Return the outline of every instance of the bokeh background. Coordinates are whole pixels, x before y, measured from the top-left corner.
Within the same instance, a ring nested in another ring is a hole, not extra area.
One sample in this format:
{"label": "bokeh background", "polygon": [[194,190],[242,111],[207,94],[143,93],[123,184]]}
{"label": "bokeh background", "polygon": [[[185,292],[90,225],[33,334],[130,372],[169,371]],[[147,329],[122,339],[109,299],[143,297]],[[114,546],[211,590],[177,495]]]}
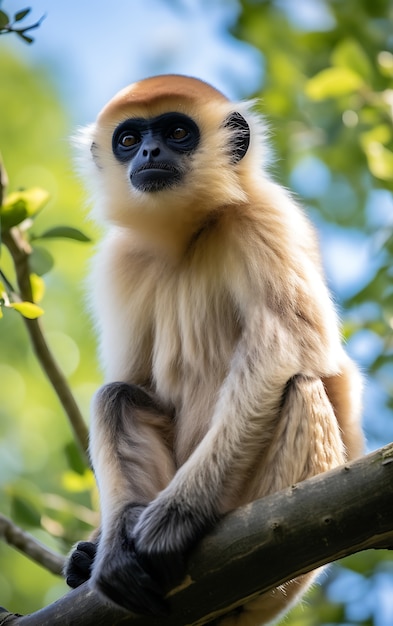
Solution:
{"label": "bokeh background", "polygon": [[[145,76],[168,72],[183,73],[207,80],[234,99],[257,98],[256,106],[268,120],[273,154],[272,175],[298,195],[319,231],[327,277],[343,319],[343,331],[348,350],[366,374],[364,424],[369,451],[393,440],[393,265],[393,3],[389,0],[135,0],[51,2],[47,0],[2,1],[0,8],[12,14],[31,5],[32,13],[24,20],[31,23],[46,14],[40,28],[30,33],[35,41],[29,46],[14,34],[0,35],[0,150],[10,180],[9,191],[39,186],[49,191],[52,199],[33,223],[34,236],[57,224],[79,227],[95,241],[101,235],[89,220],[86,196],[74,168],[69,138],[79,126],[91,122],[105,102],[120,88]],[[16,311],[6,309],[0,323],[0,511],[52,548],[63,554],[96,523],[97,497],[91,472],[83,466],[63,411],[33,355],[21,317]],[[44,330],[88,422],[90,398],[102,379],[96,361],[94,336],[84,302],[84,280],[94,244],[37,239],[37,248],[52,255],[55,265],[42,267],[46,288],[42,301]],[[389,626],[393,625],[393,558],[388,551],[369,551],[346,559],[331,567],[304,603],[289,615],[287,626],[368,625]],[[0,541],[0,604],[20,614],[38,609],[66,592],[66,584]],[[3,246],[0,266],[13,279],[11,263]]]}

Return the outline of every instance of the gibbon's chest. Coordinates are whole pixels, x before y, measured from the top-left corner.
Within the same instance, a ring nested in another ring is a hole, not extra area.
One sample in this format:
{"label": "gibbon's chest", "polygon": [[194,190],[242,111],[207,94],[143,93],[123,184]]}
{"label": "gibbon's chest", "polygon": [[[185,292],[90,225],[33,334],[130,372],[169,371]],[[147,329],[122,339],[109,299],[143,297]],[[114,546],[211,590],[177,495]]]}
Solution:
{"label": "gibbon's chest", "polygon": [[239,316],[232,296],[225,280],[225,269],[204,264],[183,268],[178,271],[162,275],[155,285],[155,302],[152,339],[152,374],[158,393],[175,405],[191,403],[190,394],[203,393],[203,389],[213,390],[213,381],[219,386],[227,372],[240,331]]}

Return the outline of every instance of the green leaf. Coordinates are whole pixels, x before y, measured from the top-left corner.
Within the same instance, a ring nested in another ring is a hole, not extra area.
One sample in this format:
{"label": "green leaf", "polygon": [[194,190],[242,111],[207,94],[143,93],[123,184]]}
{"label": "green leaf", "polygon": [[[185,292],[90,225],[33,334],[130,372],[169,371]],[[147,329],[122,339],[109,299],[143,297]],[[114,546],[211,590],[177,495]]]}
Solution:
{"label": "green leaf", "polygon": [[32,503],[17,495],[12,495],[11,504],[12,516],[14,520],[18,523],[22,525],[26,525],[40,527],[41,515],[39,511]]}
{"label": "green leaf", "polygon": [[83,459],[77,446],[74,441],[69,441],[71,442],[67,443],[64,449],[67,460],[70,467],[73,471],[82,476],[85,474],[86,469],[86,464]]}
{"label": "green leaf", "polygon": [[0,210],[0,214],[2,223],[2,229],[7,230],[19,224],[28,217],[34,217],[43,208],[50,198],[50,194],[45,190],[39,187],[35,187],[28,190],[10,193],[6,198],[4,203]]}
{"label": "green leaf", "polygon": [[380,71],[382,75],[388,78],[393,78],[393,55],[390,51],[382,50],[378,55],[377,59]]}
{"label": "green leaf", "polygon": [[45,293],[45,284],[43,279],[35,273],[30,273],[30,281],[33,298],[35,303],[39,303],[42,299]]}
{"label": "green leaf", "polygon": [[41,276],[49,272],[52,268],[54,264],[54,260],[52,256],[46,249],[39,246],[34,245],[32,252],[29,258],[30,263],[31,271],[39,276]]}
{"label": "green leaf", "polygon": [[346,68],[351,70],[368,81],[372,75],[373,71],[371,64],[367,55],[359,42],[351,38],[348,38],[341,41],[335,48],[331,56],[332,64],[337,67]]}
{"label": "green leaf", "polygon": [[16,13],[14,17],[14,19],[16,22],[20,21],[31,12],[31,8],[27,8]]}
{"label": "green leaf", "polygon": [[309,98],[316,101],[343,96],[358,91],[364,84],[362,77],[351,69],[343,67],[333,67],[323,70],[307,81],[305,91]]}
{"label": "green leaf", "polygon": [[67,226],[58,226],[52,228],[37,236],[34,236],[34,239],[59,238],[66,238],[81,242],[89,242],[92,240],[80,230],[76,228]]}
{"label": "green leaf", "polygon": [[28,216],[25,203],[22,201],[17,201],[12,204],[4,204],[0,209],[1,228],[3,232],[10,229],[24,221]]}
{"label": "green leaf", "polygon": [[366,155],[369,168],[371,172],[377,179],[389,181],[393,179],[393,152],[383,145],[389,143],[392,138],[392,130],[390,126],[386,124],[381,124],[361,134],[360,141],[363,149]]}
{"label": "green leaf", "polygon": [[381,124],[363,133],[360,138],[360,142],[367,158],[368,167],[373,175],[381,180],[393,181],[393,152],[383,145],[389,143],[392,138],[392,128],[387,124]]}
{"label": "green leaf", "polygon": [[35,187],[28,190],[21,192],[17,192],[21,196],[22,196],[26,203],[26,206],[29,217],[33,217],[46,205],[50,198],[50,195],[48,191],[39,187]]}
{"label": "green leaf", "polygon": [[0,29],[2,29],[5,27],[9,25],[9,17],[5,12],[0,10]]}
{"label": "green leaf", "polygon": [[36,319],[42,315],[43,315],[44,311],[41,307],[31,302],[25,302],[10,303],[9,307],[14,309],[20,313],[24,317],[30,319]]}
{"label": "green leaf", "polygon": [[365,150],[366,155],[369,168],[372,174],[379,179],[389,181],[393,180],[393,152],[385,147],[380,143],[375,142],[368,144]]}
{"label": "green leaf", "polygon": [[366,149],[368,145],[372,144],[376,142],[386,144],[392,139],[392,129],[390,125],[386,124],[380,124],[375,126],[370,130],[366,131],[362,133],[360,139],[363,149]]}
{"label": "green leaf", "polygon": [[95,481],[93,472],[89,469],[86,468],[82,475],[78,473],[71,471],[67,471],[63,473],[62,478],[62,484],[65,489],[70,492],[75,493],[86,491],[90,491],[94,487]]}

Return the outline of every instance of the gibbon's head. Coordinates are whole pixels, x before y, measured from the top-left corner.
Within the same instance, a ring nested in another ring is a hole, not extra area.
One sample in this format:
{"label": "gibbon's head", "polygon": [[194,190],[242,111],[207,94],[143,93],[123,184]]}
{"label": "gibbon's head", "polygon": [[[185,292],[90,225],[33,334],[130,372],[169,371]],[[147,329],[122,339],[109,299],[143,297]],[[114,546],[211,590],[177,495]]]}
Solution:
{"label": "gibbon's head", "polygon": [[87,130],[94,167],[93,184],[101,217],[120,225],[147,230],[155,224],[156,230],[166,222],[198,222],[210,212],[231,204],[246,202],[247,196],[244,187],[244,173],[250,169],[250,157],[253,135],[250,130],[250,123],[255,121],[246,104],[235,105],[216,89],[198,79],[176,75],[166,75],[146,79],[132,84],[118,93],[101,111],[95,124]]}

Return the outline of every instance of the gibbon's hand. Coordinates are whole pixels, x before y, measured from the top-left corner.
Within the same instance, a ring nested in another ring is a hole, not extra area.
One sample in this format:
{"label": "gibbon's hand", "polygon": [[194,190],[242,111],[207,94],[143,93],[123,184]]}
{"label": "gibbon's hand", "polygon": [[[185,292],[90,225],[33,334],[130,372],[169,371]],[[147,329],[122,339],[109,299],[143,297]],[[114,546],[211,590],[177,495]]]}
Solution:
{"label": "gibbon's hand", "polygon": [[90,578],[97,549],[97,544],[94,542],[84,541],[78,543],[68,559],[65,569],[66,582],[70,587],[75,588],[86,582]]}
{"label": "gibbon's hand", "polygon": [[159,616],[167,615],[169,611],[168,605],[164,598],[166,590],[159,580],[154,579],[143,567],[135,551],[132,533],[136,521],[145,507],[141,505],[130,504],[126,506],[121,516],[114,540],[109,550],[105,551],[102,560],[98,565],[98,571],[94,575],[93,583],[99,591],[116,604],[130,611],[143,614],[151,614]]}

